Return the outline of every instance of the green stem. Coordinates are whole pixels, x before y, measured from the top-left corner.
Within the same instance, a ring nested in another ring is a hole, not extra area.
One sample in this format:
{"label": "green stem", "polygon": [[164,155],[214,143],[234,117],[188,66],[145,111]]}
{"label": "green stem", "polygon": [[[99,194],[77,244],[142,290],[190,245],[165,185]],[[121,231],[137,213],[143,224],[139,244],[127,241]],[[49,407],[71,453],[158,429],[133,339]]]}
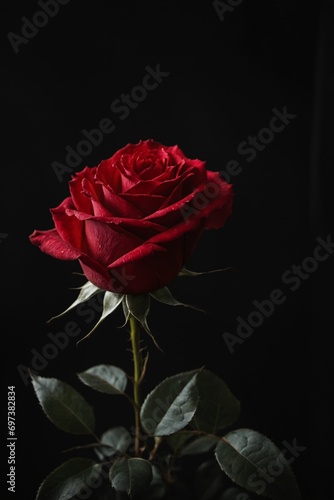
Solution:
{"label": "green stem", "polygon": [[140,388],[142,369],[142,359],[140,347],[140,337],[139,326],[138,321],[131,314],[129,319],[130,325],[130,334],[133,358],[134,369],[133,382],[134,410],[135,408],[135,456],[139,457],[140,453],[140,417],[141,395],[141,388]]}

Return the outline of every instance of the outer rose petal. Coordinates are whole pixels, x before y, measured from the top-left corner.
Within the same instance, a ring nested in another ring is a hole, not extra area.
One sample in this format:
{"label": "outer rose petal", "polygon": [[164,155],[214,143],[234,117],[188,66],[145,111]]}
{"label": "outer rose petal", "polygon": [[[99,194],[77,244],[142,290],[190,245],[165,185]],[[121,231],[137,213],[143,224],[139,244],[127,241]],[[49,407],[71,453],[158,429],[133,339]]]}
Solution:
{"label": "outer rose petal", "polygon": [[[148,253],[150,253],[149,249],[151,245],[158,247],[165,247],[174,241],[178,241],[183,238],[187,238],[188,233],[201,232],[204,225],[203,219],[199,219],[192,218],[188,222],[182,221],[172,227],[153,236],[141,245],[136,247],[132,251],[121,257],[107,267],[112,268],[122,263],[133,262],[139,260]],[[183,247],[179,250],[182,255],[185,253]],[[192,250],[187,247],[187,255],[189,255]],[[184,246],[184,240],[182,240],[183,244]]]}
{"label": "outer rose petal", "polygon": [[[207,196],[209,202],[207,206],[203,208],[201,216],[207,218],[205,226],[206,229],[214,229],[222,227],[230,216],[232,212],[232,207],[234,196],[232,185],[221,179],[218,172],[208,172],[208,183],[207,188],[204,192]],[[212,187],[211,196],[208,188],[212,182]]]}
{"label": "outer rose petal", "polygon": [[201,230],[199,229],[176,240],[170,242],[163,246],[153,245],[144,245],[135,251],[128,254],[128,258],[121,258],[111,266],[109,266],[109,279],[101,272],[91,267],[84,262],[80,261],[81,266],[88,280],[100,288],[108,290],[116,293],[133,294],[147,293],[163,287],[175,279],[179,272],[182,268],[185,260],[189,257],[200,234]]}
{"label": "outer rose petal", "polygon": [[102,222],[98,222],[93,219],[84,222],[86,249],[85,253],[91,257],[95,261],[107,266],[142,243],[142,240],[136,237],[132,234],[125,231],[115,231],[113,226],[106,224]]}
{"label": "outer rose petal", "polygon": [[[85,257],[79,261],[87,279],[100,288],[117,293],[144,293],[152,288],[152,284],[160,281],[150,262],[153,263],[156,259],[158,254],[167,252],[164,248],[152,245],[149,252],[145,252],[139,262],[135,262],[123,263],[122,258],[118,259],[119,264],[111,269],[101,268],[92,261],[91,262]],[[148,266],[144,267],[144,261],[148,262]]]}
{"label": "outer rose petal", "polygon": [[112,287],[111,277],[106,267],[100,264],[92,259],[87,255],[83,255],[79,260],[82,269],[87,279],[96,286],[103,290],[116,291]]}
{"label": "outer rose petal", "polygon": [[57,231],[61,238],[65,241],[70,245],[78,250],[85,251],[85,242],[84,223],[72,215],[68,215],[68,210],[73,210],[74,207],[71,198],[66,198],[59,206],[51,210],[52,215],[55,225]]}
{"label": "outer rose petal", "polygon": [[81,256],[81,252],[70,245],[61,239],[56,229],[41,231],[36,230],[29,236],[30,242],[39,247],[41,251],[49,255],[58,259],[65,260],[73,260],[77,259]]}
{"label": "outer rose petal", "polygon": [[68,209],[67,211],[68,215],[74,215],[78,219],[82,221],[93,220],[98,222],[102,222],[111,226],[115,231],[124,232],[124,231],[131,232],[134,236],[142,241],[148,239],[157,233],[161,232],[165,230],[165,226],[154,222],[148,221],[144,219],[136,219],[115,217],[95,216],[87,214],[77,211]]}
{"label": "outer rose petal", "polygon": [[69,188],[71,196],[72,201],[75,207],[89,213],[92,211],[90,199],[84,193],[83,185],[87,184],[94,187],[94,179],[96,168],[94,167],[92,168],[86,167],[81,171],[72,176],[72,179],[69,183]]}

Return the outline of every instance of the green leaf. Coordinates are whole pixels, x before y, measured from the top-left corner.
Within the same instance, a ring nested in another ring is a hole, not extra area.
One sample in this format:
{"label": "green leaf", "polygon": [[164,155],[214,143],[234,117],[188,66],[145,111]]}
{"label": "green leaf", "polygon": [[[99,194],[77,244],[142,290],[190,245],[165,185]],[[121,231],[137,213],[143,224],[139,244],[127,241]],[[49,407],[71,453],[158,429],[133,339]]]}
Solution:
{"label": "green leaf", "polygon": [[98,487],[101,483],[101,476],[102,466],[90,459],[86,458],[72,458],[51,472],[42,483],[39,488],[37,493],[36,500],[66,500],[71,499],[76,495],[83,491],[92,490]]}
{"label": "green leaf", "polygon": [[95,416],[92,408],[82,396],[72,387],[66,383],[54,378],[50,378],[42,377],[31,373],[33,387],[37,397],[45,413],[52,423],[62,430],[69,433],[76,434],[90,434],[94,433],[95,425]]}
{"label": "green leaf", "polygon": [[232,393],[224,381],[216,375],[208,370],[204,369],[198,375],[197,382],[197,386],[199,397],[199,403],[194,417],[190,425],[202,431],[214,434],[234,423],[238,418],[240,414],[240,403]]}
{"label": "green leaf", "polygon": [[148,394],[141,408],[140,416],[143,427],[147,433],[156,436],[165,436],[176,432],[184,428],[191,420],[196,410],[198,401],[198,394],[196,386],[197,371],[191,371],[172,376],[166,379]]}
{"label": "green leaf", "polygon": [[150,485],[153,476],[151,463],[141,458],[122,458],[115,461],[110,470],[110,480],[113,487],[118,491],[125,492],[132,497],[142,492]]}
{"label": "green leaf", "polygon": [[101,435],[101,443],[105,444],[111,447],[116,451],[120,452],[125,453],[129,446],[132,440],[131,436],[127,429],[121,426],[119,426],[110,429]]}
{"label": "green leaf", "polygon": [[225,437],[221,438],[216,448],[215,455],[218,462],[222,470],[238,485],[252,492],[277,500],[298,500],[302,498],[293,472],[283,454],[270,439],[255,431],[250,429],[238,429],[228,433]]}
{"label": "green leaf", "polygon": [[109,457],[114,455],[119,452],[121,453],[125,453],[133,441],[133,439],[128,431],[123,426],[117,426],[119,427],[114,427],[103,433],[100,440],[102,444],[107,446],[100,446],[97,448],[95,450],[98,456],[101,460],[105,457]]}
{"label": "green leaf", "polygon": [[217,443],[218,437],[209,435],[204,435],[195,438],[185,445],[180,451],[180,456],[206,453],[212,449]]}
{"label": "green leaf", "polygon": [[78,374],[79,379],[86,385],[100,392],[111,394],[123,394],[127,385],[127,375],[123,370],[115,366],[102,364],[100,365],[94,366],[85,371]]}

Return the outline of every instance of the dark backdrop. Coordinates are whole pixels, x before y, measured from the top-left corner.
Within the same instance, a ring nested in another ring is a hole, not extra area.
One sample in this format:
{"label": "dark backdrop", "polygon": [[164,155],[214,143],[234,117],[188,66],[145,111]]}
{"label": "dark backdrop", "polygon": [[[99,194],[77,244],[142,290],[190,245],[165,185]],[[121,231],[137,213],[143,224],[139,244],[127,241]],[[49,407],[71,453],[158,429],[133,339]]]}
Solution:
{"label": "dark backdrop", "polygon": [[[330,175],[332,154],[333,108],[331,103],[333,10],[327,2],[301,1],[259,2],[239,1],[224,11],[223,2],[186,2],[156,1],[120,2],[72,0],[60,6],[58,13],[28,38],[20,39],[25,18],[31,21],[41,5],[31,1],[2,1],[2,136],[5,158],[2,165],[0,246],[2,273],[2,400],[6,399],[6,386],[16,385],[17,433],[17,498],[32,499],[42,478],[63,461],[62,450],[81,441],[56,430],[43,414],[30,385],[18,370],[19,365],[31,366],[33,357],[50,342],[48,334],[62,331],[69,320],[76,321],[84,336],[93,325],[88,316],[78,316],[75,311],[48,324],[47,320],[74,302],[77,292],[70,289],[83,283],[74,273],[80,271],[76,262],[60,262],[40,252],[28,239],[33,230],[53,227],[49,211],[67,196],[70,171],[57,178],[53,162],[65,163],[67,145],[75,149],[84,137],[82,131],[96,128],[103,117],[111,119],[115,127],[71,172],[96,164],[130,142],[152,138],[168,145],[178,144],[188,157],[205,159],[210,170],[225,170],[229,160],[239,161],[239,173],[230,177],[235,190],[234,213],[224,228],[205,233],[187,266],[194,271],[230,267],[226,272],[192,278],[178,278],[170,287],[177,299],[206,308],[207,314],[184,308],[169,308],[154,302],[149,322],[164,352],[157,351],[148,335],[142,338],[150,353],[146,390],[171,374],[205,365],[224,379],[243,404],[239,426],[254,428],[271,438],[282,449],[284,441],[304,448],[292,465],[306,500],[333,498],[333,488],[329,479],[330,384],[330,335],[333,331],[331,273],[333,256],[322,262],[310,261],[319,237],[326,241],[330,234],[332,201]],[[132,371],[127,328],[120,328],[123,318],[120,310],[108,318],[89,340],[77,347],[75,338],[40,370],[41,375],[61,378],[77,387],[98,410],[98,432],[131,419],[126,403],[96,394],[79,384],[75,374],[95,364],[110,363]],[[228,348],[225,332],[235,335],[239,317],[245,320],[256,309],[254,302],[268,300],[274,289],[280,289],[286,298],[245,341]],[[159,84],[135,108],[116,112],[111,103],[141,84],[149,66],[164,73]],[[284,129],[269,136],[260,131],[269,125],[275,110],[288,113]],[[260,132],[267,143],[251,157],[240,144]],[[292,281],[292,265],[309,265],[298,280]],[[3,421],[2,446],[5,451],[6,425]],[[4,488],[6,499],[15,497]],[[34,18],[42,25],[46,18]]]}

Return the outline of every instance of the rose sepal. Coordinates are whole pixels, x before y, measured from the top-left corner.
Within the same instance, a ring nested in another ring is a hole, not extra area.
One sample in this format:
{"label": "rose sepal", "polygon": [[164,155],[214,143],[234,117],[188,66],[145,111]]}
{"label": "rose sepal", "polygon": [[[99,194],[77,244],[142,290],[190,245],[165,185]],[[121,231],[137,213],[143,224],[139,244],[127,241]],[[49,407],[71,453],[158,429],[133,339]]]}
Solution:
{"label": "rose sepal", "polygon": [[66,309],[61,313],[49,319],[48,323],[62,316],[76,307],[80,304],[89,300],[98,293],[104,293],[103,303],[103,307],[101,316],[92,329],[81,339],[76,343],[78,344],[89,337],[105,319],[121,305],[125,319],[123,327],[127,324],[131,315],[136,318],[142,327],[150,336],[157,347],[160,348],[149,327],[147,320],[151,305],[151,298],[166,305],[173,306],[181,306],[195,309],[202,312],[206,312],[196,306],[181,302],[174,298],[167,286],[148,293],[142,294],[119,294],[114,292],[106,291],[97,287],[89,281],[77,288],[80,292],[76,300]]}

